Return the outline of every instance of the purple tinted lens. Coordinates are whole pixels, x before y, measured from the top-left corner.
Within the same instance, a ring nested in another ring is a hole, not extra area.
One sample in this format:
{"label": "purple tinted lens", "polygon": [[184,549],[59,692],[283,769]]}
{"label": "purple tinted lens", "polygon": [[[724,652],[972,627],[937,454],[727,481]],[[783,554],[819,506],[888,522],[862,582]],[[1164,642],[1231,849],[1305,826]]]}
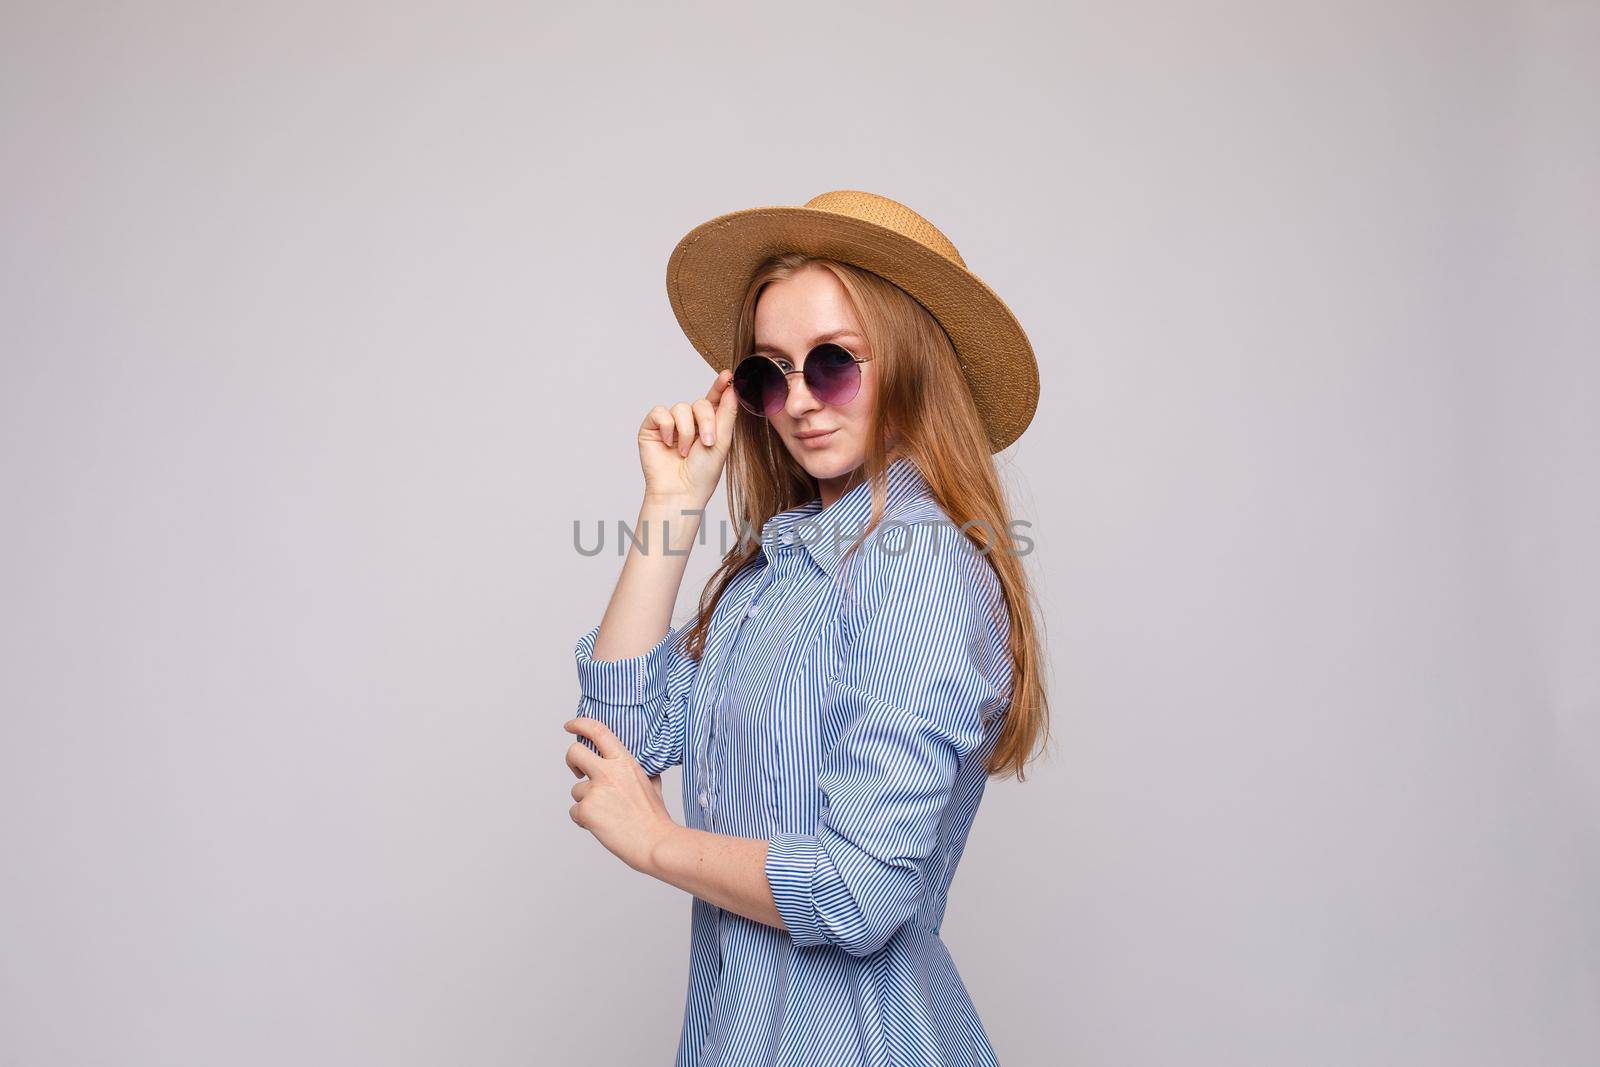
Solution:
{"label": "purple tinted lens", "polygon": [[741,404],[754,414],[767,418],[783,406],[787,395],[787,382],[783,374],[771,360],[761,355],[752,355],[743,360],[736,369],[732,383]]}
{"label": "purple tinted lens", "polygon": [[838,344],[826,343],[812,350],[806,360],[803,371],[808,390],[821,402],[835,406],[847,403],[857,395],[861,379],[859,366],[850,353]]}

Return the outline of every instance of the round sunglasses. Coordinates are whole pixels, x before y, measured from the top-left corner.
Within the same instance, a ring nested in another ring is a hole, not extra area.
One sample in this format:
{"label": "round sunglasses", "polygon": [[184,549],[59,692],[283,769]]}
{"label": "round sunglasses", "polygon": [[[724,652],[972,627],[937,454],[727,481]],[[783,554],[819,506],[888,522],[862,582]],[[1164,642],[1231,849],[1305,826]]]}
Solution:
{"label": "round sunglasses", "polygon": [[762,417],[769,417],[784,407],[789,394],[788,375],[800,373],[810,393],[825,405],[838,406],[847,403],[858,394],[862,373],[859,365],[870,359],[856,356],[839,344],[829,342],[818,345],[810,351],[800,369],[784,371],[774,359],[763,354],[752,354],[741,361],[733,373],[732,384],[741,405],[753,414]]}

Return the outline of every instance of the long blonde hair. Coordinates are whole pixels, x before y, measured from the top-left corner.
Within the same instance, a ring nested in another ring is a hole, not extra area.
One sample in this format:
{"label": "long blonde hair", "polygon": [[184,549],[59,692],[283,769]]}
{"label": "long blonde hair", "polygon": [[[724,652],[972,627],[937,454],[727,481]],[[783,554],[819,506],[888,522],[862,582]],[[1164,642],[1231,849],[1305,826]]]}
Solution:
{"label": "long blonde hair", "polygon": [[[875,427],[862,468],[872,484],[873,508],[865,533],[851,542],[850,552],[858,550],[882,519],[885,471],[891,459],[908,454],[925,477],[939,506],[996,570],[1011,620],[1009,647],[1013,665],[1011,699],[1002,729],[985,767],[988,774],[1026,779],[1025,767],[1048,736],[1048,704],[1042,677],[1041,628],[1036,620],[1029,583],[1011,533],[1009,516],[985,430],[965,382],[954,347],[939,322],[902,289],[878,275],[846,263],[799,253],[784,253],[771,258],[756,271],[744,297],[735,336],[735,353],[748,353],[754,344],[755,307],[764,286],[813,265],[828,269],[842,283],[869,344],[876,375]],[[789,452],[768,420],[740,415],[736,422],[727,471],[729,514],[741,534],[703,587],[694,624],[687,630],[684,647],[693,658],[700,658],[715,606],[734,577],[762,549],[754,536],[770,517],[816,498],[820,487]]]}

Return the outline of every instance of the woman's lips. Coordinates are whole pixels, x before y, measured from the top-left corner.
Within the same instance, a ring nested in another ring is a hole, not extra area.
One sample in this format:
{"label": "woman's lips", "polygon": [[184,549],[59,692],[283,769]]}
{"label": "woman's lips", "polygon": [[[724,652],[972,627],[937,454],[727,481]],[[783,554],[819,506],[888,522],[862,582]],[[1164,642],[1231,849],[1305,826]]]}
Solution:
{"label": "woman's lips", "polygon": [[803,446],[810,448],[817,448],[822,447],[831,442],[832,437],[836,434],[837,430],[835,429],[811,436],[801,436],[799,439]]}

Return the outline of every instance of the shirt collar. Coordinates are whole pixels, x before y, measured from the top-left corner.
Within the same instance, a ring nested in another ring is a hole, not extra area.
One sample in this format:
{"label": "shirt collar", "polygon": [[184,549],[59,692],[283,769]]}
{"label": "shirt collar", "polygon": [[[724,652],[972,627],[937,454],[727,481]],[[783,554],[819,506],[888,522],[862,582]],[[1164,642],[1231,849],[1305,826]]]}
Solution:
{"label": "shirt collar", "polygon": [[[827,507],[817,498],[771,517],[762,528],[760,543],[763,554],[774,544],[801,544],[826,574],[833,575],[842,556],[860,536],[872,512],[872,481],[866,480],[855,486]],[[890,463],[886,471],[885,518],[903,501],[918,498],[931,498],[931,488],[910,456],[901,456]]]}

